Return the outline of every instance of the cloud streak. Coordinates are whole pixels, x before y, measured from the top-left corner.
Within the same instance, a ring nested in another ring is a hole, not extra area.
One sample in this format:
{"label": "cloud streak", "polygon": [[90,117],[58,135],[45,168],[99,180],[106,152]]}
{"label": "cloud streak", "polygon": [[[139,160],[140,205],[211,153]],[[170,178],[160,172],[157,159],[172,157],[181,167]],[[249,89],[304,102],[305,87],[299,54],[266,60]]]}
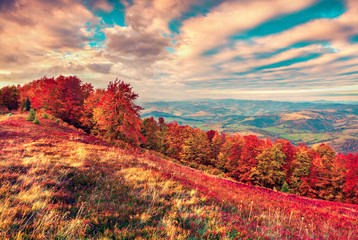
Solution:
{"label": "cloud streak", "polygon": [[205,97],[224,98],[252,98],[283,100],[351,100],[356,98],[358,77],[357,67],[358,63],[358,2],[354,0],[306,0],[298,1],[276,0],[269,1],[259,0],[224,0],[216,1],[192,0],[188,1],[174,0],[96,0],[84,1],[56,0],[52,1],[38,0],[10,0],[0,2],[0,87],[10,83],[22,83],[36,79],[45,75],[74,74],[98,87],[104,87],[112,80],[118,77],[132,84],[142,99],[180,99]]}

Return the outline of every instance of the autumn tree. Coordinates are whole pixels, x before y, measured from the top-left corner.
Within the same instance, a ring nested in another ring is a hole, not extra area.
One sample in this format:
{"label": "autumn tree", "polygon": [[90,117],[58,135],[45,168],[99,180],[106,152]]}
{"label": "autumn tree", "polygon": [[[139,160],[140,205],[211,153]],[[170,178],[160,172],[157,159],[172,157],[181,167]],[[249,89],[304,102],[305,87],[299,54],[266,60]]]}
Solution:
{"label": "autumn tree", "polygon": [[285,156],[286,156],[284,165],[282,167],[284,172],[286,176],[286,182],[289,183],[290,183],[291,178],[293,171],[293,164],[296,153],[296,148],[292,143],[287,140],[283,139],[279,139],[275,142],[281,144],[281,150]]}
{"label": "autumn tree", "polygon": [[167,124],[164,119],[163,117],[159,117],[158,120],[158,124],[159,130],[157,134],[158,138],[158,142],[159,152],[165,154],[167,151],[167,145],[165,144],[168,128]]}
{"label": "autumn tree", "polygon": [[317,153],[318,153],[321,158],[325,158],[325,161],[329,162],[333,160],[336,156],[336,154],[332,149],[331,147],[323,143],[322,143],[318,145],[313,147],[312,149]]}
{"label": "autumn tree", "polygon": [[6,86],[0,89],[0,107],[4,107],[11,111],[14,110],[18,109],[19,107],[20,102],[19,101],[19,95],[20,95],[17,87],[15,86]]}
{"label": "autumn tree", "polygon": [[143,147],[144,147],[148,149],[160,152],[160,147],[161,149],[160,142],[161,144],[160,133],[160,127],[159,125],[153,117],[149,118],[145,118],[142,122],[142,127],[141,132],[142,134],[145,138],[145,143],[143,143]]}
{"label": "autumn tree", "polygon": [[264,148],[264,149],[256,158],[257,162],[257,166],[251,169],[251,177],[253,184],[273,189],[280,189],[285,181],[286,175],[283,169],[283,165],[285,164],[286,156],[283,152],[281,143],[277,143],[272,146]]}
{"label": "autumn tree", "polygon": [[164,140],[165,142],[165,147],[166,151],[165,154],[171,157],[179,160],[181,158],[180,154],[182,150],[183,145],[186,140],[190,135],[192,128],[188,126],[181,126],[176,122],[172,122],[167,125],[166,135]]}
{"label": "autumn tree", "polygon": [[57,79],[44,77],[40,79],[24,85],[21,89],[21,102],[25,103],[28,98],[33,108],[37,110],[42,109],[67,122],[78,127],[80,126],[80,121],[83,103],[93,90],[92,84],[84,84],[80,79],[75,76],[60,76],[56,78]]}
{"label": "autumn tree", "polygon": [[97,100],[99,101],[92,110],[92,117],[89,124],[94,124],[96,129],[97,129],[102,133],[104,137],[113,140],[122,140],[130,143],[139,146],[143,138],[141,131],[141,126],[142,124],[139,111],[143,109],[134,102],[137,99],[138,95],[132,91],[131,85],[119,80],[115,80],[114,82],[110,82],[106,91],[98,93],[98,95],[92,100],[96,102],[96,97],[101,97]]}
{"label": "autumn tree", "polygon": [[344,159],[346,161],[346,165],[348,170],[345,175],[345,183],[343,191],[344,193],[345,201],[350,203],[354,203],[357,204],[358,202],[358,153],[354,153],[356,154],[350,154],[344,157],[345,156],[340,155],[340,158]]}
{"label": "autumn tree", "polygon": [[59,105],[61,100],[58,99],[56,93],[57,89],[57,83],[55,79],[51,78],[44,77],[40,79],[33,81],[22,86],[20,90],[21,94],[20,100],[23,104],[28,97],[31,103],[31,107],[38,110],[42,108],[51,111],[51,113],[55,114],[56,106]]}
{"label": "autumn tree", "polygon": [[328,200],[334,200],[339,201],[343,198],[342,194],[344,179],[344,169],[343,164],[340,160],[336,158],[336,154],[328,145],[324,144],[320,144],[312,149],[317,153],[315,157],[312,162],[312,166],[310,170],[310,174],[307,179],[310,187],[310,191],[309,195],[312,197]]}
{"label": "autumn tree", "polygon": [[235,178],[242,182],[247,183],[251,183],[252,178],[251,177],[251,172],[253,168],[257,166],[257,161],[256,157],[262,152],[263,148],[262,148],[266,141],[259,139],[254,135],[243,136],[244,141],[244,145],[240,151],[240,154],[238,154],[236,148],[233,149],[230,157],[232,162],[237,161],[236,165]]}
{"label": "autumn tree", "polygon": [[86,99],[93,90],[92,86],[87,84],[83,84],[81,80],[75,76],[63,77],[65,76],[59,76],[56,80],[57,84],[55,101],[58,101],[56,108],[54,109],[55,115],[61,117],[65,121],[77,126],[79,126],[79,120],[81,116],[81,109],[85,99]]}
{"label": "autumn tree", "polygon": [[230,176],[233,176],[236,171],[236,167],[237,165],[238,159],[241,155],[240,151],[244,144],[244,140],[238,135],[231,136],[226,134],[223,134],[222,138],[222,142],[221,146],[220,151],[217,157],[217,161],[215,162],[215,166],[226,173]]}
{"label": "autumn tree", "polygon": [[216,133],[217,135],[217,132],[213,130],[210,130],[206,132],[207,138],[209,139],[210,143],[215,135]]}
{"label": "autumn tree", "polygon": [[312,162],[315,155],[314,150],[310,149],[304,145],[300,145],[297,149],[297,150],[293,164],[293,172],[292,174],[290,187],[293,191],[294,193],[298,193],[302,195],[306,195],[310,190],[307,181],[307,177],[309,176],[311,167],[312,166]]}
{"label": "autumn tree", "polygon": [[97,125],[96,119],[94,116],[101,114],[101,107],[100,103],[105,93],[105,89],[95,89],[84,101],[84,103],[82,109],[80,121],[81,125],[81,127],[89,133],[91,133],[95,135],[99,135],[101,134],[99,129]]}
{"label": "autumn tree", "polygon": [[223,144],[223,136],[222,136],[217,132],[215,131],[213,136],[210,141],[210,139],[209,136],[208,136],[210,144],[209,149],[209,157],[212,165],[215,166],[217,162],[220,151]]}
{"label": "autumn tree", "polygon": [[198,164],[207,165],[209,165],[210,161],[209,155],[210,145],[209,138],[208,140],[207,136],[202,130],[198,129],[193,129],[193,131],[189,134],[188,138],[184,141],[180,155],[182,161],[187,163],[194,162]]}

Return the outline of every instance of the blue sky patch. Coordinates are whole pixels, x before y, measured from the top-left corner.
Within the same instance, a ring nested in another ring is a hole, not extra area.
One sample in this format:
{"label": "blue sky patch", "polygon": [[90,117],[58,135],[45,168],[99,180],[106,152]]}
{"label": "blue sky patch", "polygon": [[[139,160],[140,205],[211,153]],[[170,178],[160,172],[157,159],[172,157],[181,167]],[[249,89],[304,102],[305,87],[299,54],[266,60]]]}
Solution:
{"label": "blue sky patch", "polygon": [[350,41],[351,43],[356,44],[358,43],[358,35],[356,35],[352,37],[351,36]]}
{"label": "blue sky patch", "polygon": [[110,1],[111,6],[112,4],[113,9],[110,13],[100,10],[98,10],[94,11],[94,14],[99,17],[103,20],[105,24],[113,25],[115,24],[121,26],[125,26],[125,6],[119,1]]}

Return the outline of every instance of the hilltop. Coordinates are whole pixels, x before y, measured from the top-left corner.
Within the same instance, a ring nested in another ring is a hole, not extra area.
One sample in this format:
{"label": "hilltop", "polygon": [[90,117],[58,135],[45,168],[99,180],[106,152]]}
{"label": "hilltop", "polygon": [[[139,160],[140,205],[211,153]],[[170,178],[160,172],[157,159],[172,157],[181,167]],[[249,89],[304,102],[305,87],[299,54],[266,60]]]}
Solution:
{"label": "hilltop", "polygon": [[76,129],[63,122],[40,118],[40,126],[26,120],[26,114],[16,114],[12,116],[0,116],[0,183],[0,239],[23,238],[98,238],[105,237],[121,239],[246,239],[286,239],[293,238],[358,239],[358,205],[353,205],[312,199],[243,184],[229,179],[222,179],[195,169],[179,165],[171,160],[156,153],[142,150],[125,150],[114,146]]}

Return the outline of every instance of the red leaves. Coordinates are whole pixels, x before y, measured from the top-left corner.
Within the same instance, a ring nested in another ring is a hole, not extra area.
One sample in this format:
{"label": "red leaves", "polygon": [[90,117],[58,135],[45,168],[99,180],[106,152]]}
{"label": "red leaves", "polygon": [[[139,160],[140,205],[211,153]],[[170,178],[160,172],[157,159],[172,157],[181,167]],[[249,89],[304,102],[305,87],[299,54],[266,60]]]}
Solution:
{"label": "red leaves", "polygon": [[55,79],[46,77],[30,83],[21,88],[21,98],[24,102],[28,96],[34,109],[43,109],[61,119],[77,127],[83,127],[85,130],[94,132],[112,140],[124,140],[138,146],[143,137],[140,132],[141,121],[139,112],[142,108],[134,104],[134,100],[139,96],[132,91],[131,85],[118,80],[111,82],[106,90],[99,90],[93,91],[93,86],[87,83],[83,84],[81,80],[75,76],[60,76]]}
{"label": "red leaves", "polygon": [[32,107],[36,109],[43,109],[59,118],[60,118],[69,123],[78,127],[80,122],[82,105],[85,99],[93,90],[92,84],[82,84],[81,80],[75,76],[64,77],[63,75],[56,78],[49,78],[45,77],[39,80],[28,83],[21,88],[21,100],[24,101],[28,96]]}
{"label": "red leaves", "polygon": [[110,83],[106,91],[96,91],[91,94],[85,102],[84,106],[82,123],[86,126],[94,130],[98,130],[100,134],[112,140],[124,140],[134,145],[138,146],[143,138],[141,134],[141,125],[142,127],[139,111],[143,109],[139,106],[135,105],[134,100],[139,96],[133,92],[129,84],[127,84],[122,81],[117,80]]}
{"label": "red leaves", "polygon": [[19,106],[19,92],[18,87],[14,86],[6,86],[0,89],[0,109],[3,108],[10,110],[16,110]]}
{"label": "red leaves", "polygon": [[[226,175],[244,183],[257,185],[279,190],[285,182],[290,192],[310,197],[334,201],[358,202],[358,172],[357,161],[348,161],[346,156],[338,155],[327,145],[321,144],[312,149],[302,144],[296,147],[286,140],[280,139],[273,144],[268,140],[264,141],[252,135],[242,137],[225,135],[220,136],[217,132],[212,130],[205,133],[201,130],[192,128],[188,126],[181,126],[174,121],[166,125],[163,118],[160,125],[152,118],[143,120],[145,126],[142,130],[148,138],[148,142],[144,146],[152,150],[157,149],[164,154],[182,161],[191,166],[197,167],[210,165],[223,171]],[[166,137],[161,139],[158,135]],[[354,159],[352,154],[350,158]]]}
{"label": "red leaves", "polygon": [[347,168],[348,170],[345,176],[345,180],[346,182],[344,188],[344,193],[347,200],[347,202],[354,203],[358,203],[358,154],[356,153],[354,154],[350,154],[346,156],[340,155],[338,156],[341,158],[345,158],[347,162]]}

